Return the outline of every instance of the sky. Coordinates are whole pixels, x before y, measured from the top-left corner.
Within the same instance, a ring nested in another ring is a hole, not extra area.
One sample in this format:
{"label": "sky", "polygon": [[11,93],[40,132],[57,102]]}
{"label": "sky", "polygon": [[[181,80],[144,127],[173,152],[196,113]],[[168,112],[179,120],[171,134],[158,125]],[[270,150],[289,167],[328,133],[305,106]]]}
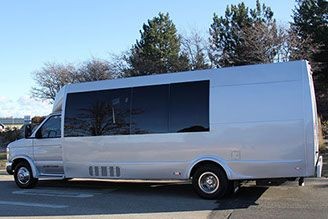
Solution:
{"label": "sky", "polygon": [[[139,31],[144,23],[155,16],[160,12],[168,12],[179,33],[186,34],[192,30],[196,30],[206,37],[214,14],[223,15],[227,5],[240,3],[242,0],[204,0],[200,1],[192,0],[141,0],[137,1],[119,0],[64,0],[48,1],[40,0],[20,1],[16,0],[8,1],[2,0],[0,4],[0,117],[22,117],[26,115],[46,115],[51,113],[51,104],[31,98],[31,88],[36,85],[33,78],[33,73],[42,67],[46,62],[69,63],[80,63],[94,57],[108,60],[111,54],[118,54],[130,48],[140,36]],[[295,1],[289,0],[261,0],[260,2],[270,6],[279,25],[287,26],[291,19],[291,15],[295,5]],[[247,7],[254,8],[256,0],[244,0]]]}

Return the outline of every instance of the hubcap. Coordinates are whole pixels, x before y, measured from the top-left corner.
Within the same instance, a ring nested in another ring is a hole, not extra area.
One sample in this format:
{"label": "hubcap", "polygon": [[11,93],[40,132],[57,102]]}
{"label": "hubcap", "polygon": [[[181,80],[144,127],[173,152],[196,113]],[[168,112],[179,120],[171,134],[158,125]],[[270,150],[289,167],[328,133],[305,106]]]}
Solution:
{"label": "hubcap", "polygon": [[205,172],[199,177],[198,184],[200,189],[204,192],[208,194],[211,194],[217,191],[219,187],[219,180],[217,176],[214,173],[210,172]]}
{"label": "hubcap", "polygon": [[26,167],[23,167],[19,168],[17,175],[17,177],[18,181],[22,184],[26,184],[30,181],[31,175],[30,177],[30,173]]}

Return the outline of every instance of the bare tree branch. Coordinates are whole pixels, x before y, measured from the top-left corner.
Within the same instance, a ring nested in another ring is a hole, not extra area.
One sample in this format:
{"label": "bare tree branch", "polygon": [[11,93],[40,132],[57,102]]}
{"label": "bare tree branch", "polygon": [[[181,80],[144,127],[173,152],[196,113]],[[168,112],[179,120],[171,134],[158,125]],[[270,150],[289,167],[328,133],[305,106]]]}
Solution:
{"label": "bare tree branch", "polygon": [[36,87],[32,87],[32,97],[42,100],[50,100],[52,103],[55,99],[56,94],[60,89],[60,88],[67,84],[81,82],[100,80],[113,79],[113,72],[110,65],[108,61],[93,58],[89,61],[82,63],[78,68],[71,64],[45,63],[43,67],[39,70],[34,72],[33,75],[37,85]]}

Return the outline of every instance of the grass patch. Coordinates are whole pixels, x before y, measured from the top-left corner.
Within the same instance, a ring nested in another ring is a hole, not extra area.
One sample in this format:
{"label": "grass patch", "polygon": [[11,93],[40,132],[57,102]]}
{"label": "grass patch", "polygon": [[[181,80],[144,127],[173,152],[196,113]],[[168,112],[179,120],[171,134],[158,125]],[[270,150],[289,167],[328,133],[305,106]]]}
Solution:
{"label": "grass patch", "polygon": [[6,159],[6,153],[5,152],[1,152],[0,155],[0,160]]}
{"label": "grass patch", "polygon": [[6,153],[1,152],[0,155],[0,169],[4,169],[6,164]]}

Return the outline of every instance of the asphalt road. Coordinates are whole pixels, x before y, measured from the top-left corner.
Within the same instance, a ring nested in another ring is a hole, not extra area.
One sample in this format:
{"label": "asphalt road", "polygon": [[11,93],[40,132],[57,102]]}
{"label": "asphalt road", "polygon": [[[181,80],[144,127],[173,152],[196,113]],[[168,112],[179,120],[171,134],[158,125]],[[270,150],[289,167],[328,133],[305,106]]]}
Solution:
{"label": "asphalt road", "polygon": [[307,179],[305,187],[299,187],[297,182],[288,182],[278,186],[257,186],[253,183],[246,184],[235,194],[231,197],[220,200],[202,200],[193,191],[191,185],[185,184],[126,183],[115,183],[111,182],[86,180],[75,180],[67,182],[57,181],[41,181],[36,188],[28,190],[19,189],[15,184],[11,176],[1,175],[0,180],[0,217],[16,216],[33,217],[38,216],[43,217],[56,216],[74,218],[88,218],[92,217],[101,218],[106,218],[110,216],[116,218],[205,218],[299,218],[328,218],[328,178],[314,179]]}

